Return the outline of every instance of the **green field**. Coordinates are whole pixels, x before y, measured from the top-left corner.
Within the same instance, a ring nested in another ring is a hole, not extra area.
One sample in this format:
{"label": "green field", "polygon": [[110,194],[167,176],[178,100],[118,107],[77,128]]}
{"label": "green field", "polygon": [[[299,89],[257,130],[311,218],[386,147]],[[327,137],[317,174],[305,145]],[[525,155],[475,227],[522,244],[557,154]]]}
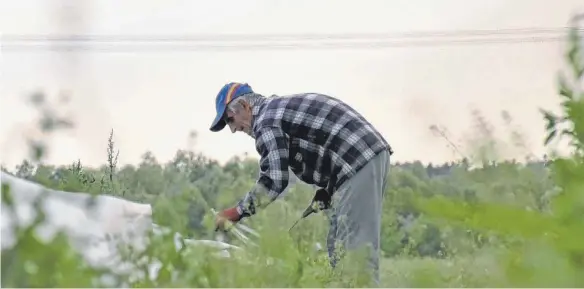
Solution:
{"label": "green field", "polygon": [[446,260],[439,260],[431,258],[413,258],[385,259],[382,265],[382,285],[386,287],[434,287],[438,285],[445,287],[483,287],[496,286],[496,280],[502,276],[495,259],[486,256],[474,257],[469,256],[464,258],[454,258]]}
{"label": "green field", "polygon": [[[563,110],[561,117],[542,112],[547,124],[548,141],[562,135],[571,141],[572,154],[566,158],[552,157],[548,160],[534,158],[518,161],[497,159],[497,145],[509,141],[489,138],[487,125],[479,112],[475,112],[477,138],[484,141],[467,150],[468,157],[446,164],[393,163],[385,196],[382,226],[382,286],[390,287],[584,287],[584,147],[584,89],[569,84],[581,85],[584,78],[584,54],[581,50],[582,43],[574,31],[566,58],[569,68],[557,84]],[[112,130],[103,166],[96,168],[84,167],[82,160],[60,168],[42,163],[43,146],[32,146],[34,158],[16,167],[2,169],[15,175],[58,190],[114,195],[133,201],[153,204],[154,222],[196,239],[214,239],[211,208],[218,209],[233,205],[253,184],[258,173],[257,159],[234,159],[223,166],[195,151],[181,149],[170,162],[161,163],[150,153],[145,153],[140,164],[118,167],[114,134]],[[302,184],[294,184],[285,198],[245,222],[261,233],[260,248],[250,248],[228,260],[216,258],[200,251],[177,253],[169,238],[154,238],[144,256],[162,261],[162,269],[156,281],[123,281],[134,287],[356,287],[365,284],[349,273],[360,267],[351,263],[346,273],[330,272],[325,255],[315,253],[312,247],[316,241],[324,243],[327,226],[323,217],[313,216],[302,222],[289,234],[288,229],[311,199],[315,189]],[[2,251],[2,287],[73,287],[92,286],[91,279],[103,273],[87,268],[62,237],[49,244],[39,243],[30,229],[22,228],[16,233],[21,237],[16,247]],[[521,147],[521,132],[513,132],[510,142]],[[47,133],[58,128],[58,121],[44,127]],[[2,187],[3,204],[7,199],[9,188]],[[137,255],[127,255],[128,261],[137,262]],[[230,242],[241,245],[235,238]]]}

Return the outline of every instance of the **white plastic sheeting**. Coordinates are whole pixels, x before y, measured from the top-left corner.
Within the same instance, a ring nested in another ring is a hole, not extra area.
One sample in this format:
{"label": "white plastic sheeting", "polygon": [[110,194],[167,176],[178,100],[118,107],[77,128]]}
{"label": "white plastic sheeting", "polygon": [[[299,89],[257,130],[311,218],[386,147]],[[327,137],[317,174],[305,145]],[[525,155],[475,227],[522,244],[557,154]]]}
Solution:
{"label": "white plastic sheeting", "polygon": [[[172,233],[168,229],[160,227],[152,223],[152,206],[148,204],[142,204],[111,196],[101,195],[95,196],[91,202],[91,195],[84,193],[74,193],[48,189],[38,184],[1,172],[1,183],[9,185],[12,198],[14,202],[15,214],[11,214],[9,210],[3,202],[2,207],[1,248],[5,249],[13,246],[15,242],[13,228],[16,224],[27,225],[34,221],[35,215],[34,203],[37,198],[44,194],[44,198],[41,208],[45,211],[46,218],[43,224],[36,229],[36,233],[41,241],[50,241],[58,231],[64,231],[69,238],[71,246],[80,253],[89,264],[95,267],[107,267],[121,273],[131,269],[131,265],[117,262],[119,256],[115,240],[125,242],[139,248],[146,245],[146,235],[149,230],[157,234]],[[179,233],[174,233],[174,240],[177,250],[181,248],[183,243],[187,245],[202,245],[218,251],[224,256],[229,257],[229,250],[238,248],[222,242],[207,240],[183,240]],[[150,264],[150,278],[156,277],[160,264]]]}

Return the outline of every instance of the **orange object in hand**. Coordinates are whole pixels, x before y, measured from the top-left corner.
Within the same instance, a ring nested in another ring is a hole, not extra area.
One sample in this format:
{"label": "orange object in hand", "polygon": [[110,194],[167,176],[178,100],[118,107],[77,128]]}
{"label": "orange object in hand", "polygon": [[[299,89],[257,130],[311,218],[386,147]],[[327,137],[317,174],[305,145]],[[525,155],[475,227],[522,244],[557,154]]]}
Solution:
{"label": "orange object in hand", "polygon": [[225,223],[234,222],[238,222],[241,218],[241,214],[238,212],[237,207],[233,207],[224,210],[218,213],[215,220],[216,230],[226,230],[229,225],[231,225],[232,224],[227,224]]}

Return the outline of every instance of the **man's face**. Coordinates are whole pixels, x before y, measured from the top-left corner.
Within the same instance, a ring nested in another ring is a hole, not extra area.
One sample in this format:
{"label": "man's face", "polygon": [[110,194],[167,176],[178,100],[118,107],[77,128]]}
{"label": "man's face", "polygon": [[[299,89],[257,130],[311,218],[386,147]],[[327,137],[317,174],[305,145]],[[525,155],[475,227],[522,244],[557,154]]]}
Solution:
{"label": "man's face", "polygon": [[241,131],[253,137],[252,128],[252,112],[251,108],[248,103],[242,100],[242,105],[239,110],[234,112],[230,110],[227,110],[226,117],[226,121],[229,126],[232,133],[236,132]]}

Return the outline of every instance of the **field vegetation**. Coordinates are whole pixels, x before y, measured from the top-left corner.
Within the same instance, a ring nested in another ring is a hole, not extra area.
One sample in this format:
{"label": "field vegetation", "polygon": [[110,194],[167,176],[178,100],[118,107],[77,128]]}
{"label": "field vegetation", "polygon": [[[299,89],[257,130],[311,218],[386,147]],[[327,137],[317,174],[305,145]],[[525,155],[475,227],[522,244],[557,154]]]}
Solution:
{"label": "field vegetation", "polygon": [[[382,286],[391,287],[584,287],[584,140],[584,51],[575,29],[571,34],[566,56],[567,68],[557,82],[562,111],[558,116],[542,109],[542,117],[546,119],[547,144],[561,137],[570,140],[571,154],[565,157],[555,156],[517,160],[496,160],[497,144],[505,141],[491,138],[487,121],[475,112],[476,134],[482,141],[458,161],[443,164],[393,163],[388,189],[385,193],[382,240]],[[162,164],[151,152],[144,153],[140,164],[119,166],[114,131],[111,132],[108,149],[104,148],[104,166],[92,168],[77,160],[68,166],[52,166],[41,162],[44,149],[41,143],[31,143],[33,157],[15,168],[2,168],[7,172],[52,188],[66,191],[114,195],[133,201],[152,204],[154,222],[194,239],[214,239],[212,208],[218,209],[232,205],[251,187],[258,173],[257,158],[235,158],[223,165],[193,150],[179,150],[171,161]],[[217,258],[200,250],[176,251],[169,237],[154,237],[145,254],[127,254],[131,261],[142,255],[160,260],[163,266],[156,280],[130,280],[120,275],[120,282],[135,287],[358,287],[360,280],[330,271],[325,251],[313,250],[318,241],[324,246],[327,224],[323,215],[314,215],[302,221],[292,230],[287,231],[311,200],[315,188],[295,182],[284,198],[244,223],[261,233],[257,247],[246,247],[233,238],[226,241],[245,247],[245,251],[229,259]],[[65,238],[59,237],[47,244],[38,241],[30,227],[22,227],[16,232],[19,237],[16,247],[2,251],[2,287],[92,287],[96,275],[104,272],[87,267],[79,256],[70,249]],[[45,115],[42,124],[46,131],[60,129],[69,122]],[[2,203],[10,204],[10,187],[2,186]],[[521,147],[521,134],[514,131],[509,142]],[[43,94],[37,94],[34,99],[40,108],[43,104]]]}

